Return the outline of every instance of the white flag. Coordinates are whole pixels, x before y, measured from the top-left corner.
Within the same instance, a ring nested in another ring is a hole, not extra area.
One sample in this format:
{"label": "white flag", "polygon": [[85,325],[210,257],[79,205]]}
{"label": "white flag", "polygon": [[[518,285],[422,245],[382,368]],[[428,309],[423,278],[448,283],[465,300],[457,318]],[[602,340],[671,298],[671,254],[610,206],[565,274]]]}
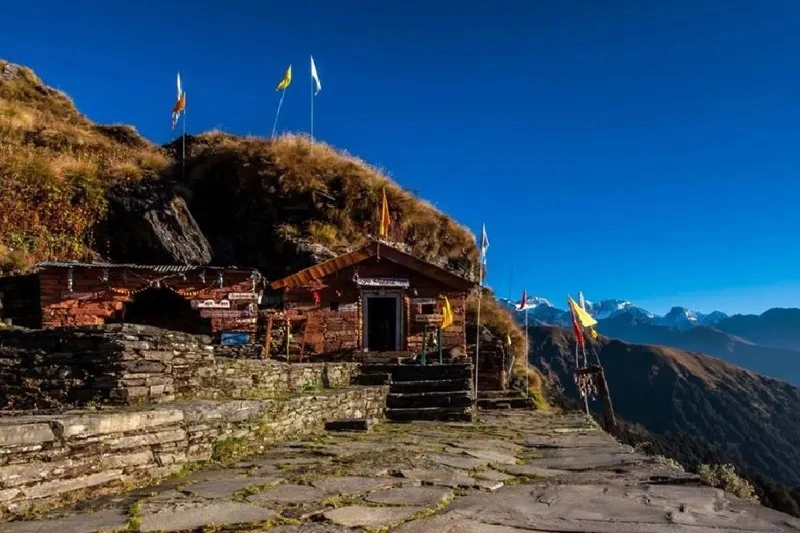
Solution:
{"label": "white flag", "polygon": [[580,307],[584,310],[586,310],[586,304],[582,291],[579,291],[579,303]]}
{"label": "white flag", "polygon": [[182,91],[181,84],[181,80],[179,72],[178,71],[177,78],[177,99],[180,99],[181,97]]}
{"label": "white flag", "polygon": [[481,259],[483,264],[486,265],[486,253],[488,249],[489,245],[488,237],[486,232],[485,223],[482,228],[481,247]]}
{"label": "white flag", "polygon": [[311,72],[311,76],[314,83],[314,95],[318,94],[321,89],[321,84],[315,64],[313,57],[312,55],[310,59]]}

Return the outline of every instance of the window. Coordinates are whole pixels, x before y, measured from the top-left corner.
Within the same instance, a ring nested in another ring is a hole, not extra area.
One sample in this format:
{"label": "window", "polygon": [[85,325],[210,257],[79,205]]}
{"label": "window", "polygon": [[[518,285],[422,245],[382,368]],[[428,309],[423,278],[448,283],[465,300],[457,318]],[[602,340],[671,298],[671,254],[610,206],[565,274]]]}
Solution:
{"label": "window", "polygon": [[435,314],[436,312],[436,304],[434,303],[429,303],[427,304],[422,304],[421,307],[421,313],[419,314]]}
{"label": "window", "polygon": [[338,311],[339,309],[339,302],[337,301],[330,301],[329,304],[329,309],[332,311]]}

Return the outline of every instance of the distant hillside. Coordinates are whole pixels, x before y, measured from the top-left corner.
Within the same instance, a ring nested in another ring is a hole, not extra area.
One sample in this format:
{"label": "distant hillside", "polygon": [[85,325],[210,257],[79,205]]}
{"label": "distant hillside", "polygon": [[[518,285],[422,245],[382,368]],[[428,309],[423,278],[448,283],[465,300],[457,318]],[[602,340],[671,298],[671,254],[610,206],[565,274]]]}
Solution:
{"label": "distant hillside", "polygon": [[800,351],[800,309],[790,308],[773,308],[759,315],[735,315],[727,318],[717,323],[716,328],[727,333],[745,338],[757,344]]}
{"label": "distant hillside", "polygon": [[[658,346],[637,345],[601,338],[594,345],[605,368],[615,407],[620,417],[631,422],[641,424],[654,433],[687,432],[737,456],[741,456],[748,466],[788,486],[800,486],[800,450],[795,444],[800,441],[800,388],[738,367],[719,359]],[[531,360],[566,396],[577,397],[572,373],[574,369],[574,338],[570,332],[556,327],[536,326],[530,328]]]}

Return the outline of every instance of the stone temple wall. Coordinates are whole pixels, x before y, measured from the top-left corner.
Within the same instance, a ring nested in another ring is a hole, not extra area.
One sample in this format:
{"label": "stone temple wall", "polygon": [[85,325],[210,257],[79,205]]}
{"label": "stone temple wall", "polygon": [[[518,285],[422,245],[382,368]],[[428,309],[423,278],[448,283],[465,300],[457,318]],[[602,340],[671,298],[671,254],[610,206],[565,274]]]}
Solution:
{"label": "stone temple wall", "polygon": [[209,338],[144,326],[127,324],[28,331],[24,330],[0,330],[0,410],[80,408],[97,405],[136,405],[168,402],[184,397],[227,398],[260,398],[318,389],[347,387],[360,366],[356,363],[296,364],[241,357],[216,357]]}
{"label": "stone temple wall", "polygon": [[0,516],[23,513],[32,507],[109,492],[119,492],[123,488],[180,472],[188,462],[212,460],[226,461],[241,453],[256,452],[263,446],[293,437],[321,431],[327,421],[356,418],[383,418],[388,387],[364,387],[299,395],[288,399],[212,401],[208,400],[189,400],[145,408],[50,415],[8,416],[0,417]]}

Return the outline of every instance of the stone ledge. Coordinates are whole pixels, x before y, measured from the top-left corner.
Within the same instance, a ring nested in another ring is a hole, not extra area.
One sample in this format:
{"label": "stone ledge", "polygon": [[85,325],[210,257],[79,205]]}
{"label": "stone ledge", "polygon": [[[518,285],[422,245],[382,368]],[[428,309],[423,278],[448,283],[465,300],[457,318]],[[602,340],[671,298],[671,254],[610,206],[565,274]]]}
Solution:
{"label": "stone ledge", "polygon": [[224,462],[253,452],[266,445],[297,436],[321,432],[327,422],[340,419],[383,418],[388,387],[357,387],[296,396],[281,400],[182,401],[166,406],[154,406],[147,409],[79,412],[51,415],[0,417],[0,515],[22,513],[34,506],[49,505],[105,493],[116,492],[181,471],[188,462],[209,461]]}

